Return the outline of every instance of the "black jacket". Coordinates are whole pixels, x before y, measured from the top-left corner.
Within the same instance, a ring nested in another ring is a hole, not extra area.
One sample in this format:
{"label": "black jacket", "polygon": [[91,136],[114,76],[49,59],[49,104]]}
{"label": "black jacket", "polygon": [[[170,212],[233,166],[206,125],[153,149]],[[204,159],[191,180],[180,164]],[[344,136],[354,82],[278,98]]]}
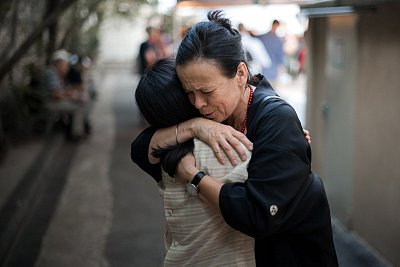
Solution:
{"label": "black jacket", "polygon": [[272,98],[266,100],[267,96],[277,95],[264,78],[257,87],[254,93],[253,100],[248,112],[248,129],[247,136],[253,143],[253,152],[248,168],[248,180],[244,183],[230,183],[223,186],[220,193],[220,208],[226,222],[235,229],[255,238],[256,243],[255,247],[257,266],[338,266],[332,235],[330,212],[322,181],[311,169],[311,150],[304,136],[301,124],[294,109],[282,99]]}
{"label": "black jacket", "polygon": [[[248,112],[248,129],[247,136],[253,143],[254,148],[248,168],[248,180],[244,183],[229,183],[222,186],[219,200],[221,213],[228,224],[235,229],[255,238],[255,251],[257,266],[338,266],[333,240],[329,207],[321,179],[311,171],[311,152],[308,144],[304,137],[302,126],[293,108],[282,99],[272,98],[266,100],[266,96],[277,95],[264,78],[254,91],[253,100]],[[158,181],[161,179],[161,170],[159,165],[152,165],[148,162],[147,155],[150,140],[156,129],[148,128],[138,136],[132,144],[131,151],[132,160]]]}

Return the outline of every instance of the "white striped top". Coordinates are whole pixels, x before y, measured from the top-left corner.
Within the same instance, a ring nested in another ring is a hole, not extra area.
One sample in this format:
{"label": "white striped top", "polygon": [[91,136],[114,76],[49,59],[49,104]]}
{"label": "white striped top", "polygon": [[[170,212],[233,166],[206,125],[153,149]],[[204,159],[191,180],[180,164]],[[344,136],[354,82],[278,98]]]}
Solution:
{"label": "white striped top", "polygon": [[[221,214],[210,208],[196,197],[191,196],[187,193],[185,185],[177,181],[165,172],[162,173],[162,180],[159,184],[159,189],[164,201],[164,207],[166,219],[165,248],[165,255],[163,266],[255,266],[254,245],[254,239],[243,234],[233,229],[226,224]],[[235,167],[228,162],[224,165],[219,164],[210,147],[200,140],[194,139],[195,148],[194,153],[196,160],[196,166],[201,170],[206,172],[216,179],[225,182],[244,182],[247,178],[247,166],[252,153],[249,151],[247,156],[248,160]]]}

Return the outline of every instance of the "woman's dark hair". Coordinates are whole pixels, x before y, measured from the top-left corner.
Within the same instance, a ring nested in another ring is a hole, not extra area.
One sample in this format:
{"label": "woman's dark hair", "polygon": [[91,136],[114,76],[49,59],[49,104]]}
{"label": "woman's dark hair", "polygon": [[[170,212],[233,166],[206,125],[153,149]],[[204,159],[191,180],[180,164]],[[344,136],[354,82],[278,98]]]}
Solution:
{"label": "woman's dark hair", "polygon": [[179,47],[176,58],[176,65],[184,65],[198,59],[207,59],[214,60],[218,65],[226,77],[231,78],[236,74],[237,68],[240,62],[244,62],[247,65],[245,54],[242,45],[240,33],[235,29],[233,29],[230,20],[222,16],[222,11],[218,10],[208,12],[207,16],[209,21],[201,22],[194,25],[187,33],[183,39]]}
{"label": "woman's dark hair", "polygon": [[[151,125],[157,128],[169,127],[193,118],[200,116],[199,112],[190,102],[182,87],[181,83],[176,73],[175,64],[173,59],[168,58],[160,60],[150,67],[146,73],[141,78],[135,92],[135,97],[137,105],[147,122]],[[194,149],[193,139],[189,141],[175,146],[164,148],[159,148],[152,152],[153,156],[161,158],[161,164],[163,168],[170,176],[174,176],[177,165],[181,158]]]}

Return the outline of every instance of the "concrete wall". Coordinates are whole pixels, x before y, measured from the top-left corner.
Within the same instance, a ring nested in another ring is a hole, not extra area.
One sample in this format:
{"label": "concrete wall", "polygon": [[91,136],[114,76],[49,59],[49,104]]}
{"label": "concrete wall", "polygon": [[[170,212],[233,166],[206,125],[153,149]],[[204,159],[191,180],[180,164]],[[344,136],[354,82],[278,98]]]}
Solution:
{"label": "concrete wall", "polygon": [[312,134],[313,144],[313,167],[323,178],[333,214],[348,227],[356,232],[374,248],[396,266],[400,266],[400,192],[400,158],[398,154],[400,150],[400,48],[400,4],[378,5],[376,11],[349,15],[310,19],[310,26],[307,38],[309,50],[307,123]]}
{"label": "concrete wall", "polygon": [[324,157],[323,157],[325,149],[324,142],[325,130],[321,105],[324,101],[326,88],[325,77],[326,45],[326,32],[327,22],[326,18],[317,18],[309,21],[309,29],[306,33],[306,41],[308,48],[308,57],[306,62],[307,76],[307,128],[311,131],[312,141],[312,168],[325,179],[325,174],[323,170]]}
{"label": "concrete wall", "polygon": [[353,153],[354,107],[356,87],[357,60],[356,45],[356,30],[357,16],[352,15],[323,18],[311,21],[310,34],[312,47],[309,48],[311,56],[311,75],[310,79],[308,101],[311,105],[308,113],[310,117],[308,119],[314,142],[313,147],[314,160],[313,167],[323,178],[329,199],[332,212],[347,225],[351,224],[351,215],[353,203]]}
{"label": "concrete wall", "polygon": [[359,53],[356,113],[356,127],[354,142],[355,149],[354,190],[354,202],[353,219],[354,229],[375,248],[380,251],[396,266],[400,266],[400,127],[400,10],[400,4],[379,7],[376,13],[370,13],[360,14],[359,27]]}

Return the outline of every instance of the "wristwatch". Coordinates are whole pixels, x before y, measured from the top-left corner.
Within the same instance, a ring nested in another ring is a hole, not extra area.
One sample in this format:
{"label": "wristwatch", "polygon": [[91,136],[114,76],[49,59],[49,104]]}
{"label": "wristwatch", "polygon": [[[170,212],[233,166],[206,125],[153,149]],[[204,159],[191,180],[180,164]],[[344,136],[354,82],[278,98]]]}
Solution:
{"label": "wristwatch", "polygon": [[189,195],[193,196],[197,196],[199,192],[199,190],[198,186],[202,178],[206,175],[207,175],[205,172],[201,171],[199,171],[194,177],[191,181],[186,184],[186,188]]}

